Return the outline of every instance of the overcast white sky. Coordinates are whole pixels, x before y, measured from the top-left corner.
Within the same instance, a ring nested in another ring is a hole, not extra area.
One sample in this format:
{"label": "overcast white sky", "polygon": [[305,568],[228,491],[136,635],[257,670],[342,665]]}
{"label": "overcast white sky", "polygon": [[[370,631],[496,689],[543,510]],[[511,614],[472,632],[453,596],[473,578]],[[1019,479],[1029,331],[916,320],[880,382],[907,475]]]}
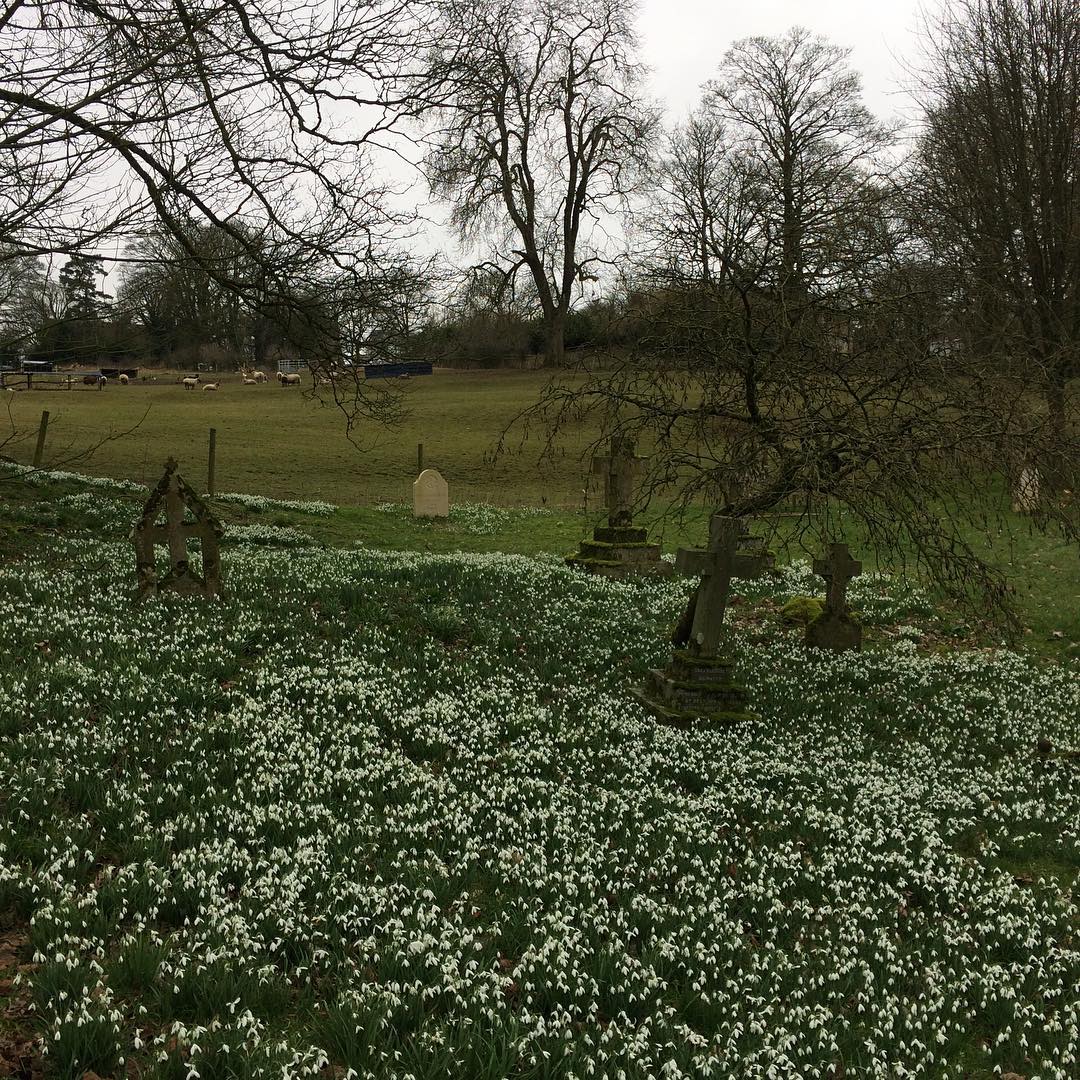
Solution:
{"label": "overcast white sky", "polygon": [[[701,84],[715,75],[725,50],[735,41],[748,36],[781,34],[799,24],[843,47],[851,49],[850,65],[862,75],[865,103],[879,119],[904,118],[910,111],[910,103],[902,89],[906,81],[904,65],[918,59],[920,12],[937,10],[943,0],[639,0],[639,34],[642,59],[652,69],[651,94],[665,109],[669,123],[683,118],[698,102]],[[453,255],[455,245],[449,234],[433,223],[416,245],[419,250],[442,248]],[[405,202],[426,201],[422,185],[418,182]],[[428,204],[427,211],[435,221],[442,219],[446,209]],[[105,288],[115,292],[119,275],[111,273]]]}
{"label": "overcast white sky", "polygon": [[682,118],[697,102],[700,84],[713,76],[725,50],[734,41],[748,36],[781,34],[793,25],[801,25],[852,51],[851,65],[862,74],[867,106],[882,119],[903,116],[907,108],[901,88],[905,78],[901,61],[912,62],[919,54],[919,11],[937,9],[937,0],[717,0],[640,0],[639,30],[644,61],[653,69],[652,93],[666,108],[670,119]]}

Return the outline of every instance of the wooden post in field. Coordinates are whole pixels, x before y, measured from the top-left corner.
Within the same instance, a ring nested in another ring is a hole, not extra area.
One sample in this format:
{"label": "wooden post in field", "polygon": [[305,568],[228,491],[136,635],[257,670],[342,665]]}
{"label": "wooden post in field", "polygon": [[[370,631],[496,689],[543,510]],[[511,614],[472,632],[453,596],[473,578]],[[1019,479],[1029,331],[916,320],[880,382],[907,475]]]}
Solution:
{"label": "wooden post in field", "polygon": [[35,468],[40,466],[42,460],[49,419],[49,414],[48,410],[43,410],[41,416],[37,440],[33,460],[33,465]]}
{"label": "wooden post in field", "polygon": [[424,471],[424,453],[423,444],[421,441],[417,446],[417,475]]}
{"label": "wooden post in field", "polygon": [[209,428],[209,445],[207,479],[207,494],[212,497],[215,493],[216,444],[216,428]]}

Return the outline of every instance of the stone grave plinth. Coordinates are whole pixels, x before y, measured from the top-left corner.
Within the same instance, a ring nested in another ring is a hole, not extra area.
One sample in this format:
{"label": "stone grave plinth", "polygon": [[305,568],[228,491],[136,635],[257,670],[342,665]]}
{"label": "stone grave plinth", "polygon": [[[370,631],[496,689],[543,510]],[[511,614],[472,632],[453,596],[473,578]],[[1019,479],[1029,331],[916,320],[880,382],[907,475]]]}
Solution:
{"label": "stone grave plinth", "polygon": [[610,454],[593,458],[593,472],[605,476],[605,501],[608,512],[607,525],[594,528],[592,540],[582,541],[578,552],[566,560],[568,564],[598,575],[616,577],[644,574],[666,576],[672,573],[672,566],[661,559],[660,545],[649,543],[646,529],[633,526],[632,521],[635,483],[642,470],[642,460],[635,456],[635,443],[629,439],[617,436],[611,440]]}
{"label": "stone grave plinth", "polygon": [[676,565],[681,572],[698,574],[702,577],[696,594],[685,647],[675,649],[667,668],[650,670],[647,683],[633,694],[664,723],[679,727],[732,723],[755,718],[747,709],[746,690],[734,679],[734,658],[725,632],[724,619],[732,578],[757,578],[772,562],[758,541],[745,535],[745,526],[738,520],[714,515],[710,522],[710,539],[706,550],[680,550]]}

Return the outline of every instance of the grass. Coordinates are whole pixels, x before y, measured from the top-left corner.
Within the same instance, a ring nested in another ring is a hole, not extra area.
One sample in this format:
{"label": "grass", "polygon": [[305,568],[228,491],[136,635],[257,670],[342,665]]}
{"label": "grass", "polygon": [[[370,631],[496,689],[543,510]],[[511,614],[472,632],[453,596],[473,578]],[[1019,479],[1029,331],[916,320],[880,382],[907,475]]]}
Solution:
{"label": "grass", "polygon": [[500,432],[523,407],[535,401],[548,376],[542,372],[441,371],[397,385],[409,413],[403,425],[391,431],[363,428],[355,445],[346,437],[344,417],[338,409],[295,389],[284,390],[275,383],[243,387],[236,376],[224,377],[220,392],[186,391],[164,373],[158,381],[109,386],[104,391],[26,391],[10,395],[14,422],[28,437],[8,452],[19,462],[30,462],[41,409],[50,411],[49,437],[43,464],[49,466],[106,435],[131,430],[131,434],[105,444],[79,470],[153,484],[167,456],[176,456],[184,473],[201,482],[205,478],[209,428],[217,430],[217,488],[285,498],[317,498],[348,505],[408,499],[416,470],[417,444],[423,442],[425,465],[439,469],[449,481],[452,500],[517,505],[552,505],[566,509],[579,507],[587,473],[580,456],[593,434],[582,428],[570,428],[563,452],[553,460],[540,464],[538,443],[493,462],[489,457]]}
{"label": "grass", "polygon": [[[226,525],[297,530],[317,543],[329,546],[437,553],[454,552],[569,555],[602,519],[595,508],[587,514],[546,507],[520,508],[454,503],[449,521],[413,519],[409,505],[399,499],[393,503],[339,506],[328,516],[272,507],[260,510],[217,499],[214,510]],[[1033,532],[1025,518],[1009,515],[999,536],[973,535],[972,539],[1004,564],[1016,590],[1015,602],[1025,630],[1019,644],[1036,655],[1055,660],[1080,660],[1080,567],[1074,545]],[[23,556],[36,550],[43,529],[62,534],[70,529],[94,527],[94,515],[71,502],[84,487],[73,481],[36,486],[8,481],[0,483],[0,553]],[[705,542],[708,513],[702,508],[692,508],[682,516],[666,514],[656,505],[643,519],[667,552]],[[941,604],[939,614],[942,648],[961,643],[997,643],[1001,635],[992,627]],[[790,528],[781,518],[772,545],[781,549],[781,561],[815,556],[813,546],[782,548]],[[127,508],[119,513],[124,532],[140,511],[142,495],[109,495]],[[880,569],[872,553],[861,552],[856,543],[852,550],[863,559],[864,572]],[[820,592],[822,584],[818,579],[809,591]]]}
{"label": "grass", "polygon": [[[343,547],[356,543],[395,550],[541,552],[570,553],[595,522],[603,491],[582,460],[593,430],[569,426],[559,454],[542,462],[536,440],[492,460],[492,452],[502,430],[523,408],[536,400],[549,375],[543,372],[442,371],[398,385],[408,410],[407,420],[393,431],[363,430],[358,447],[346,438],[341,412],[300,392],[269,385],[245,388],[232,376],[217,394],[186,391],[164,374],[157,383],[141,382],[97,391],[30,391],[10,395],[13,421],[29,437],[4,449],[17,461],[29,462],[41,408],[51,413],[44,465],[57,463],[110,432],[133,431],[100,447],[91,459],[73,466],[81,472],[153,484],[166,456],[176,456],[183,472],[198,487],[205,481],[208,428],[217,428],[217,489],[292,499],[323,499],[341,506],[331,519],[299,522],[321,542]],[[999,533],[969,531],[969,539],[1004,571],[1016,589],[1016,603],[1034,651],[1059,658],[1080,655],[1080,566],[1075,545],[1034,532],[1026,519],[1005,513]],[[507,520],[486,534],[449,524],[414,522],[410,515],[376,511],[381,502],[409,504],[418,442],[423,442],[425,464],[439,468],[450,483],[451,503],[547,508],[552,514]],[[644,519],[667,550],[704,540],[704,510],[693,510],[684,520],[671,520],[656,503]],[[19,544],[19,526],[0,523],[0,545]],[[283,526],[298,524],[293,515],[274,512],[257,520]],[[853,554],[874,568],[874,556],[853,543]],[[226,520],[244,522],[248,516],[237,510],[221,509]]]}

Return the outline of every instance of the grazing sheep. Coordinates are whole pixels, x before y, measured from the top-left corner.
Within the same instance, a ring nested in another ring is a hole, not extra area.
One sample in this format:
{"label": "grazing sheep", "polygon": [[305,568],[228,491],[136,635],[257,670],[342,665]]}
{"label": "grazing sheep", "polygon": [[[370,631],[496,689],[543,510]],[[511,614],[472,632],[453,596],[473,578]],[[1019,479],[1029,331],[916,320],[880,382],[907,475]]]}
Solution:
{"label": "grazing sheep", "polygon": [[118,375],[118,380],[121,385],[128,385],[129,381],[129,377],[126,373],[122,373]]}
{"label": "grazing sheep", "polygon": [[219,383],[210,383],[208,382],[202,386],[203,391],[218,391],[219,387]]}
{"label": "grazing sheep", "polygon": [[286,374],[279,372],[278,377],[280,383],[283,387],[297,385],[301,385],[301,375],[297,373]]}
{"label": "grazing sheep", "polygon": [[198,375],[185,377],[181,380],[182,384],[186,390],[193,390],[198,384],[200,380]]}

